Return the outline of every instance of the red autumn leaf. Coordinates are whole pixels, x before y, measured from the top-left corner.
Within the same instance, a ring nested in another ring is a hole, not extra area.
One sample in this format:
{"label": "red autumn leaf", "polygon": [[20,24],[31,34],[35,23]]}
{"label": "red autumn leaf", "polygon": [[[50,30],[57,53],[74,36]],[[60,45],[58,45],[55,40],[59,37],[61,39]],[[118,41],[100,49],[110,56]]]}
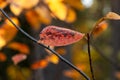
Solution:
{"label": "red autumn leaf", "polygon": [[28,57],[24,54],[20,54],[22,53],[18,54],[17,54],[12,57],[12,61],[13,61],[15,65],[22,61],[26,59]]}
{"label": "red autumn leaf", "polygon": [[38,43],[42,43],[46,45],[53,46],[63,46],[71,44],[76,42],[83,38],[84,34],[80,33],[79,32],[64,28],[56,27],[58,26],[49,26],[45,28],[41,31],[40,36],[40,41],[39,39]]}

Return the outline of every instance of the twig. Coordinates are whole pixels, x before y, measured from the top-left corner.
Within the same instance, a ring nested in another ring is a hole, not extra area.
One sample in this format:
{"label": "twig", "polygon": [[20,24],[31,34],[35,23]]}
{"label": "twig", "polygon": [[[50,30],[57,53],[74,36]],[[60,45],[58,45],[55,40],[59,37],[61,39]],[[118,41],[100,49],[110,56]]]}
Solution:
{"label": "twig", "polygon": [[[112,66],[114,66],[116,69],[120,69],[120,66],[116,62],[106,56],[106,57],[104,52],[102,52],[102,50],[100,50],[100,48],[98,48],[95,43],[92,42],[93,41],[93,34],[94,34],[95,29],[97,28],[98,24],[100,24],[102,22],[106,20],[107,20],[106,17],[103,17],[99,19],[95,24],[93,28],[89,34],[90,35],[90,38],[92,38],[90,39],[91,40],[91,44],[94,48],[95,50],[98,51],[98,52],[103,58],[106,59],[110,64],[112,64]],[[92,39],[92,40],[91,39]]]}
{"label": "twig", "polygon": [[83,72],[71,63],[67,60],[64,58],[59,54],[55,51],[44,45],[40,43],[38,43],[38,40],[34,38],[27,33],[14,23],[6,13],[0,8],[0,10],[3,14],[15,27],[22,33],[27,37],[34,42],[47,49],[53,53],[58,57],[61,59],[59,60],[61,60],[68,65],[74,69],[78,72],[83,76],[85,76],[83,77],[87,79],[85,80],[90,80],[88,76]]}
{"label": "twig", "polygon": [[92,78],[94,80],[95,80],[95,78],[92,65],[92,61],[90,48],[90,35],[91,34],[87,33],[87,39],[88,49],[89,61],[90,67]]}
{"label": "twig", "polygon": [[100,23],[104,21],[105,19],[105,17],[103,17],[101,18],[97,21],[93,27],[93,28],[89,34],[91,38],[92,37],[93,37],[94,32]]}

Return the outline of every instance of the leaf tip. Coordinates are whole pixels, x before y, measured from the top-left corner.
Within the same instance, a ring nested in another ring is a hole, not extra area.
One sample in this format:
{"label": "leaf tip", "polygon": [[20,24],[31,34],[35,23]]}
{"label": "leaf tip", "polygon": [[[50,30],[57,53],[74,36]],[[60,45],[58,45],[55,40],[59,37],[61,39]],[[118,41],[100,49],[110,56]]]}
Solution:
{"label": "leaf tip", "polygon": [[120,20],[120,15],[114,12],[109,12],[105,17],[105,19],[114,20]]}

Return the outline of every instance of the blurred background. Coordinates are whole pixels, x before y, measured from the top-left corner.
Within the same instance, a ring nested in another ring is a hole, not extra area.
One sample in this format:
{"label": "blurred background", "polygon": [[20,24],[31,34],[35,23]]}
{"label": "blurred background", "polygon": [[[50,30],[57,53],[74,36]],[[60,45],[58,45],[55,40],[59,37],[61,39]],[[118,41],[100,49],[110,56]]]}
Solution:
{"label": "blurred background", "polygon": [[[4,9],[4,10],[11,18],[14,22],[16,24],[20,26],[24,31],[28,33],[32,36],[37,39],[39,39],[39,34],[42,29],[49,25],[55,25],[61,27],[68,28],[82,33],[86,33],[90,32],[93,28],[95,23],[109,12],[112,11],[117,13],[120,14],[120,0],[0,0],[0,8]],[[0,12],[0,80],[86,80],[81,75],[66,64],[62,62],[59,58],[52,54],[44,48],[33,42],[15,28]],[[94,39],[90,41],[92,42],[91,49],[92,60],[93,64],[93,68],[96,80],[120,80],[120,69],[119,65],[120,57],[120,21],[117,21],[109,20],[102,25],[102,30],[98,30],[95,34]],[[51,47],[61,55],[83,71],[84,72],[91,78],[91,75],[89,65],[89,60],[87,50],[87,44],[86,40],[83,39],[73,44],[67,46],[55,47]]]}

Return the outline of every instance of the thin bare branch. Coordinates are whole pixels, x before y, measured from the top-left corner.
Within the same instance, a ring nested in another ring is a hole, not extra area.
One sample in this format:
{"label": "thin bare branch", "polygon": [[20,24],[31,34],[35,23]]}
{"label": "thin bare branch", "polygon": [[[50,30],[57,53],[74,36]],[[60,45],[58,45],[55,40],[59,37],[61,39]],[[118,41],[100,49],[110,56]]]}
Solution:
{"label": "thin bare branch", "polygon": [[87,34],[87,39],[88,49],[89,61],[90,67],[92,78],[94,80],[95,80],[94,72],[93,71],[92,60],[90,48],[90,36],[88,32]]}

